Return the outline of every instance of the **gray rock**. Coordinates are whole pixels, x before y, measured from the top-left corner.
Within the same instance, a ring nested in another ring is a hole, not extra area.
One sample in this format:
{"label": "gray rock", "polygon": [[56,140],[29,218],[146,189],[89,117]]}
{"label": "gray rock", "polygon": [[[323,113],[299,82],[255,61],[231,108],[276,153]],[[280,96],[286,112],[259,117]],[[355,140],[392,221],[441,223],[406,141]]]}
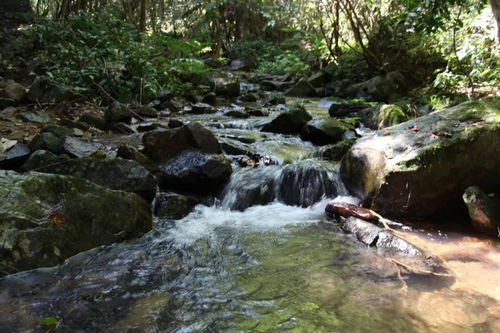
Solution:
{"label": "gray rock", "polygon": [[14,169],[22,165],[22,164],[29,156],[31,152],[27,145],[21,143],[17,143],[11,148],[5,151],[0,153],[0,169]]}
{"label": "gray rock", "polygon": [[347,130],[352,129],[346,123],[336,119],[328,118],[322,119],[316,119],[309,122],[305,125],[300,135],[303,140],[311,141],[312,143],[320,145],[324,145],[338,142],[338,141],[342,140],[344,134]]}
{"label": "gray rock", "polygon": [[289,111],[285,111],[280,114],[269,123],[265,125],[262,129],[262,131],[269,132],[288,134],[295,134],[300,132],[306,124],[306,123],[312,119],[311,115],[301,106],[296,105],[291,107]]}
{"label": "gray rock", "polygon": [[59,157],[47,151],[39,150],[32,154],[23,166],[23,170],[30,171],[34,170],[38,172],[77,176],[110,189],[136,193],[151,202],[156,194],[156,182],[153,176],[143,167],[134,161],[117,158],[104,158],[100,159],[86,158],[80,158],[72,159]]}
{"label": "gray rock", "polygon": [[212,154],[218,154],[222,153],[219,143],[211,131],[210,131],[198,123],[192,123],[180,127],[163,131],[157,131],[146,133],[143,137],[144,151],[146,155],[154,161],[159,162],[163,162],[175,156],[185,149],[193,149],[198,150],[203,153]]}
{"label": "gray rock", "polygon": [[197,200],[187,196],[171,192],[165,193],[166,192],[161,192],[156,195],[154,206],[154,215],[161,218],[176,219],[181,219],[189,214],[197,204]]}
{"label": "gray rock", "polygon": [[216,111],[216,109],[210,105],[208,104],[199,102],[199,103],[192,105],[192,113],[197,114],[206,114],[215,113]]}
{"label": "gray rock", "polygon": [[285,92],[286,97],[287,96],[298,97],[312,97],[316,96],[316,91],[314,87],[305,79],[301,79],[292,87]]}
{"label": "gray rock", "polygon": [[152,228],[152,219],[149,204],[135,194],[107,189],[78,177],[56,175],[37,173],[20,174],[10,171],[0,171],[0,244],[0,253],[1,275],[46,266],[52,266],[60,263],[65,259],[78,253],[100,246],[140,236]]}
{"label": "gray rock", "polygon": [[159,116],[159,112],[154,108],[146,105],[143,105],[136,110],[136,112],[139,116],[147,118],[156,118]]}
{"label": "gray rock", "polygon": [[251,116],[247,113],[243,111],[234,110],[230,110],[232,111],[229,111],[224,114],[225,116],[230,117],[241,119],[245,119],[250,117]]}
{"label": "gray rock", "polygon": [[465,103],[446,109],[379,131],[374,135],[360,138],[343,158],[341,170],[342,178],[351,193],[361,198],[367,206],[384,215],[402,217],[429,216],[441,211],[454,202],[459,205],[464,189],[473,184],[486,188],[500,188],[500,146],[491,143],[500,141],[499,111],[498,102],[484,102],[478,101]]}
{"label": "gray rock", "polygon": [[393,71],[384,75],[380,75],[361,83],[355,84],[348,88],[347,92],[350,96],[367,100],[380,101],[386,101],[394,97],[395,95],[403,93],[405,90],[405,77],[401,72]]}
{"label": "gray rock", "polygon": [[102,117],[88,113],[84,113],[79,119],[80,121],[88,124],[89,125],[99,129],[104,130],[106,126],[106,120]]}
{"label": "gray rock", "polygon": [[109,107],[108,108],[105,113],[105,120],[107,125],[110,126],[113,124],[122,122],[125,123],[130,123],[132,118],[132,113],[126,105],[116,102]]}
{"label": "gray rock", "polygon": [[207,82],[210,88],[210,90],[215,92],[219,96],[235,97],[239,96],[240,92],[240,83],[238,78],[232,74],[227,72],[215,72],[207,75]]}
{"label": "gray rock", "polygon": [[217,191],[227,182],[232,172],[231,162],[223,155],[211,155],[189,150],[184,150],[175,157],[160,165],[160,187],[169,189],[187,190],[202,193],[208,193]]}

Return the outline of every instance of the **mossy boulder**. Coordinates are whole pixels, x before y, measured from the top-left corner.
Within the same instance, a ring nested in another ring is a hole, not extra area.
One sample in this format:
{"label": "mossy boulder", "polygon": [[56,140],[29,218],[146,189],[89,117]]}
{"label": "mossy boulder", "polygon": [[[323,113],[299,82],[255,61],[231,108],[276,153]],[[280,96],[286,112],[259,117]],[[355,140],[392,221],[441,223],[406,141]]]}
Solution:
{"label": "mossy boulder", "polygon": [[112,189],[136,193],[151,202],[156,194],[156,181],[152,174],[136,161],[119,158],[104,158],[100,159],[88,158],[78,158],[72,159],[57,156],[48,151],[40,150],[32,154],[23,166],[23,169],[30,171],[78,176],[97,184]]}
{"label": "mossy boulder", "polygon": [[154,212],[155,216],[163,218],[174,219],[180,219],[186,216],[191,212],[198,202],[196,199],[190,197],[175,193],[171,192],[166,193],[161,191],[156,197],[154,208]]}
{"label": "mossy boulder", "polygon": [[326,118],[322,119],[316,119],[311,121],[307,123],[301,132],[300,136],[304,140],[309,141],[315,144],[324,145],[338,142],[342,139],[345,132],[350,129],[350,126],[343,122],[339,120],[330,118]]}
{"label": "mossy boulder", "polygon": [[65,259],[76,254],[102,245],[109,244],[140,236],[152,228],[152,218],[149,204],[144,200],[135,194],[107,189],[78,177],[38,173],[19,174],[12,171],[0,171],[0,275],[41,267],[59,264]]}
{"label": "mossy boulder", "polygon": [[114,124],[123,122],[124,123],[130,123],[132,119],[132,113],[130,109],[126,105],[116,102],[115,101],[105,112],[105,118],[106,124],[109,128]]}
{"label": "mossy boulder", "polygon": [[500,145],[496,144],[500,139],[500,121],[499,100],[492,102],[468,102],[446,109],[378,131],[375,135],[359,139],[343,158],[341,170],[342,178],[350,191],[364,200],[365,204],[382,213],[391,216],[429,216],[441,211],[446,207],[457,210],[453,203],[462,205],[461,196],[466,187],[476,184],[488,190],[500,187]]}
{"label": "mossy boulder", "polygon": [[276,117],[269,123],[263,126],[262,131],[266,132],[270,132],[286,134],[297,134],[301,132],[304,127],[313,117],[306,111],[304,107],[298,105],[294,105],[287,111],[283,112]]}

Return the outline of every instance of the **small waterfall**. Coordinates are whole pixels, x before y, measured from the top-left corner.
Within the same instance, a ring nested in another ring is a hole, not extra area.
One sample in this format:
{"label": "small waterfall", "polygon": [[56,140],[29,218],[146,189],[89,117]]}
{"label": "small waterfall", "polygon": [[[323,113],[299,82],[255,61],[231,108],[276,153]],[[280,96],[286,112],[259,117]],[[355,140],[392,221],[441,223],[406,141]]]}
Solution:
{"label": "small waterfall", "polygon": [[340,179],[338,166],[330,162],[313,159],[309,159],[286,165],[255,168],[245,168],[233,173],[231,180],[224,190],[221,206],[233,210],[243,210],[254,205],[264,205],[273,201],[278,201],[287,205],[306,207],[310,206],[319,201],[324,197],[333,197],[339,195],[346,195],[347,191]]}

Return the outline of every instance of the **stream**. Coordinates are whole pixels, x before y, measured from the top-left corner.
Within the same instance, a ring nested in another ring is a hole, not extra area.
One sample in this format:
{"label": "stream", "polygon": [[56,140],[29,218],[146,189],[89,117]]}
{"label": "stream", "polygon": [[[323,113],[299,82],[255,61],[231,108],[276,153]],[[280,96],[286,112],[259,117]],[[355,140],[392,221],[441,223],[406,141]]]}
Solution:
{"label": "stream", "polygon": [[[383,252],[364,246],[325,217],[324,208],[330,200],[357,202],[347,192],[340,179],[338,165],[316,157],[317,147],[296,137],[260,132],[257,128],[273,116],[239,120],[217,115],[187,115],[179,118],[183,121],[198,121],[214,132],[221,142],[243,143],[260,154],[273,156],[280,164],[256,168],[242,168],[233,163],[233,175],[220,196],[213,203],[197,206],[192,213],[180,220],[156,219],[153,230],[139,239],[94,249],[72,257],[59,266],[18,273],[0,279],[0,332],[173,332],[177,333],[210,332],[500,332],[500,252],[496,243],[452,233],[416,229],[405,231],[422,246],[433,249],[449,260],[455,276],[444,277],[409,274],[401,278],[394,274],[394,268]],[[327,117],[328,103],[314,100],[305,106],[316,117]],[[456,246],[470,255],[455,254]],[[48,330],[43,320],[55,322]]]}

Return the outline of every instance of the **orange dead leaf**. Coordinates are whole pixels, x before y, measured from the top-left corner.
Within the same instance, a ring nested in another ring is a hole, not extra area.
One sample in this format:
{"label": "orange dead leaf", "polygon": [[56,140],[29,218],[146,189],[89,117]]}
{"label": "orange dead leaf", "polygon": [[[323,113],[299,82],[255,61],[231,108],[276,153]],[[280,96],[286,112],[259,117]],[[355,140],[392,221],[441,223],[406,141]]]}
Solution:
{"label": "orange dead leaf", "polygon": [[48,218],[53,224],[58,226],[62,225],[66,223],[66,218],[62,212],[56,211],[54,211],[49,214]]}

